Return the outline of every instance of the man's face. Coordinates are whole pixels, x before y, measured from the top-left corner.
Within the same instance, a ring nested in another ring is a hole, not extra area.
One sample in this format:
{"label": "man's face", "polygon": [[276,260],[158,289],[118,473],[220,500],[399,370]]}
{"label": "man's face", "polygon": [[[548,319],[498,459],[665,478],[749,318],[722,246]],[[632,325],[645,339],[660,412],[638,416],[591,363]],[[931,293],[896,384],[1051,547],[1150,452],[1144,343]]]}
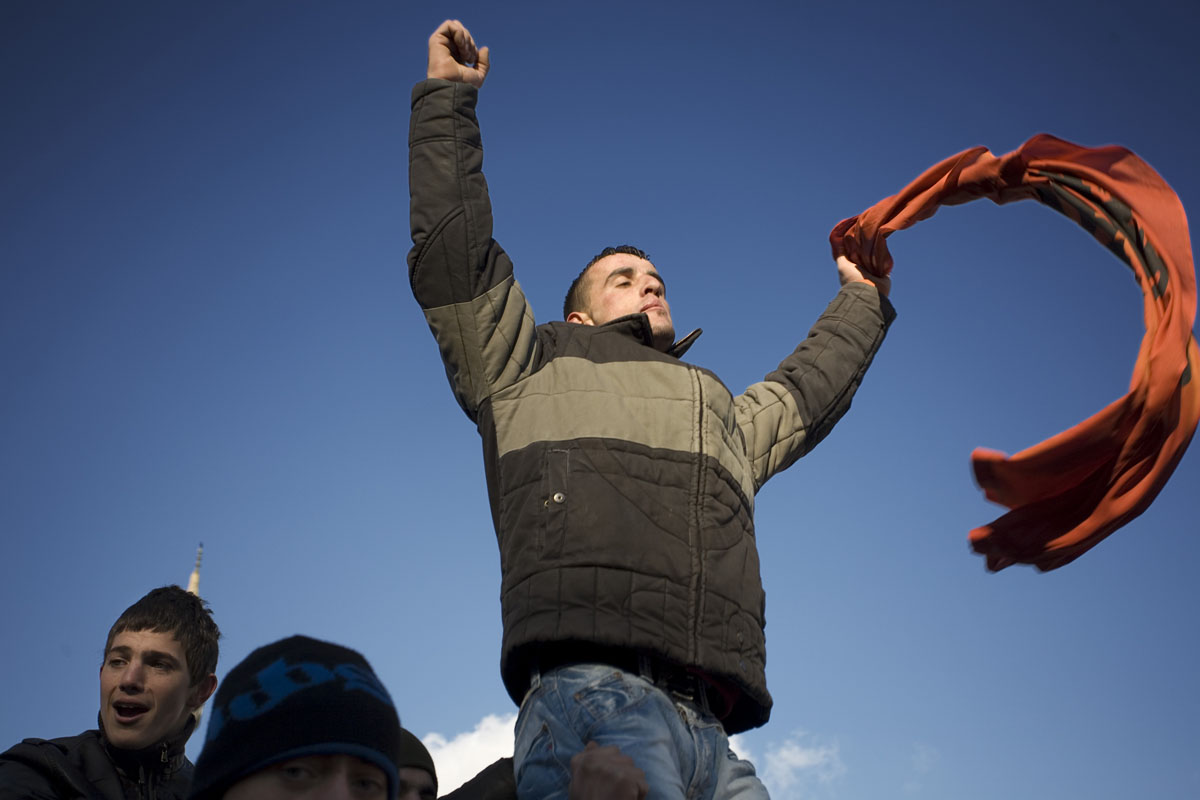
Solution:
{"label": "man's face", "polygon": [[360,758],[343,754],[303,756],[271,765],[240,780],[224,793],[223,800],[349,800],[385,800],[389,797],[386,773],[377,766]]}
{"label": "man's face", "polygon": [[137,750],[159,744],[178,731],[191,711],[202,703],[212,689],[207,680],[191,688],[187,662],[182,645],[172,634],[147,631],[123,631],[114,637],[100,669],[101,717],[105,733],[110,743],[120,749]]}
{"label": "man's face", "polygon": [[399,779],[399,791],[398,800],[436,800],[437,794],[433,777],[424,769],[409,767],[402,767],[398,769]]}
{"label": "man's face", "polygon": [[614,254],[599,260],[590,267],[584,283],[588,309],[583,312],[574,312],[567,317],[568,321],[591,325],[601,325],[621,317],[637,313],[647,313],[654,336],[654,347],[665,352],[674,343],[674,329],[665,295],[665,285],[650,261],[628,254]]}

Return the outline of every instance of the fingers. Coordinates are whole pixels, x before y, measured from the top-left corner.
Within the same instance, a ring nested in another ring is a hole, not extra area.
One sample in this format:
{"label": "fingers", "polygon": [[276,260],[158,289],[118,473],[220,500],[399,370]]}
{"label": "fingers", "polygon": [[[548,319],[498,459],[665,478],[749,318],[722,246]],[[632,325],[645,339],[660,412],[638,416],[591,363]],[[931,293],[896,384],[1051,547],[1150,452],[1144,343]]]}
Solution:
{"label": "fingers", "polygon": [[644,773],[635,763],[631,757],[623,753],[615,746],[600,746],[590,740],[584,750],[572,757],[570,764],[572,773],[570,788],[570,800],[644,800],[648,793],[648,784]]}
{"label": "fingers", "polygon": [[891,287],[891,279],[887,276],[879,276],[872,273],[868,273],[844,255],[840,255],[835,258],[841,286],[856,281],[863,281],[874,285],[883,295],[887,296]]}
{"label": "fingers", "polygon": [[449,19],[441,23],[429,38],[429,65],[426,77],[444,79],[468,83],[478,87],[482,86],[489,66],[487,48],[478,49],[470,32],[459,20]]}
{"label": "fingers", "polygon": [[455,27],[462,27],[460,22],[448,19],[442,22],[429,37],[429,45],[431,49],[437,46],[447,46],[449,42],[453,40]]}
{"label": "fingers", "polygon": [[475,63],[477,56],[476,45],[469,31],[458,20],[451,20],[452,30],[453,54],[458,62],[465,65]]}
{"label": "fingers", "polygon": [[475,62],[476,68],[480,76],[481,83],[486,76],[490,67],[489,50],[487,45],[479,49]]}
{"label": "fingers", "polygon": [[459,64],[466,65],[475,64],[478,58],[478,52],[473,38],[468,29],[458,20],[448,20],[441,23],[430,37],[430,47],[444,47]]}

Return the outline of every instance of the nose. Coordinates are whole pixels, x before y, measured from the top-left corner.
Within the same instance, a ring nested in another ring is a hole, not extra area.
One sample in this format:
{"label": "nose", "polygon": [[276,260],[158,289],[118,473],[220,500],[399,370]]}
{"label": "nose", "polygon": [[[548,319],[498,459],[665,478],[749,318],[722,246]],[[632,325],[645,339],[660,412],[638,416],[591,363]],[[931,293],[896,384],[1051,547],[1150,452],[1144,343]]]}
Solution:
{"label": "nose", "polygon": [[144,681],[144,669],[140,662],[135,660],[128,664],[121,675],[120,686],[123,691],[135,693],[142,689]]}
{"label": "nose", "polygon": [[662,283],[655,278],[647,276],[644,280],[641,292],[643,295],[650,294],[658,296],[662,296],[663,290]]}
{"label": "nose", "polygon": [[317,792],[313,796],[314,800],[354,800],[355,794],[349,776],[344,774],[340,774],[330,779],[323,781]]}

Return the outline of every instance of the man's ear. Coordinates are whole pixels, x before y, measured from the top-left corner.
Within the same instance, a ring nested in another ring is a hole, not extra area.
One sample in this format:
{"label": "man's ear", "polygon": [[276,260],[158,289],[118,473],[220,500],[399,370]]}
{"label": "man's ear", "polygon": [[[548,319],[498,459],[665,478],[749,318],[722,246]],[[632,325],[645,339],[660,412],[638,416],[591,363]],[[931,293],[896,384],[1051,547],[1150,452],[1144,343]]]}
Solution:
{"label": "man's ear", "polygon": [[200,708],[215,691],[217,684],[217,679],[215,675],[211,673],[191,688],[188,705],[193,710]]}
{"label": "man's ear", "polygon": [[594,320],[585,312],[581,311],[574,311],[567,315],[566,320],[568,322],[585,325],[594,326],[595,324]]}

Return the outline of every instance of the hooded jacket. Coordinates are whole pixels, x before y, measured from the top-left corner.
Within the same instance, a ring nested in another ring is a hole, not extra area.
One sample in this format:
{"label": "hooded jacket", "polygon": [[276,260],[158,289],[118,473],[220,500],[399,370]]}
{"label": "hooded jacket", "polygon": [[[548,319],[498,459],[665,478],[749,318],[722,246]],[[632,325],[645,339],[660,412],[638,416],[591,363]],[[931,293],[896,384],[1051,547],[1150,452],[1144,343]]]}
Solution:
{"label": "hooded jacket", "polygon": [[873,285],[860,282],[843,287],[804,341],[773,373],[735,397],[711,371],[680,361],[693,336],[666,354],[655,349],[648,316],[638,313],[597,327],[561,322],[537,325],[506,253],[492,237],[492,220],[475,109],[477,90],[466,84],[428,79],[413,90],[410,138],[411,284],[441,351],[454,396],[482,436],[491,511],[502,559],[502,680],[519,705],[542,653],[575,647],[591,661],[616,651],[652,654],[736,688],[734,704],[722,720],[731,734],[766,722],[772,704],[765,680],[765,605],[753,524],[754,495],[769,477],[791,464],[823,438],[846,410],[895,313]]}

